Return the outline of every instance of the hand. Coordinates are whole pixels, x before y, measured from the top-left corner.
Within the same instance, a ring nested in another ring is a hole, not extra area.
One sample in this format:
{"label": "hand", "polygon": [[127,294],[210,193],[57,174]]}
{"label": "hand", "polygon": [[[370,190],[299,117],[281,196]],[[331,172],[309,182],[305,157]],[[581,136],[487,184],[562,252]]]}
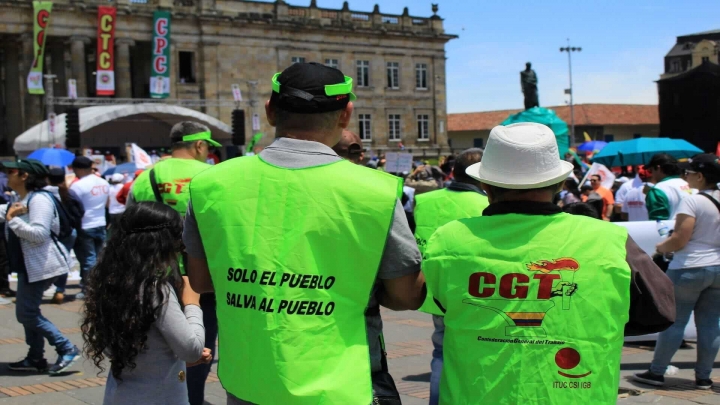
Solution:
{"label": "hand", "polygon": [[182,293],[182,303],[185,305],[191,305],[189,304],[200,306],[200,294],[196,293],[192,288],[190,284],[189,280],[187,276],[182,276],[184,285]]}
{"label": "hand", "polygon": [[201,358],[197,361],[192,363],[186,363],[186,367],[191,367],[196,366],[202,364],[207,364],[211,362],[212,360],[212,351],[208,348],[204,348],[202,354]]}
{"label": "hand", "polygon": [[560,282],[555,286],[551,292],[551,297],[557,297],[563,295],[563,287],[569,287],[565,295],[568,296],[572,296],[577,290],[578,286],[574,283],[564,282]]}
{"label": "hand", "polygon": [[27,207],[20,203],[15,202],[11,206],[7,212],[7,217],[6,217],[8,221],[12,219],[16,216],[26,214],[28,211]]}

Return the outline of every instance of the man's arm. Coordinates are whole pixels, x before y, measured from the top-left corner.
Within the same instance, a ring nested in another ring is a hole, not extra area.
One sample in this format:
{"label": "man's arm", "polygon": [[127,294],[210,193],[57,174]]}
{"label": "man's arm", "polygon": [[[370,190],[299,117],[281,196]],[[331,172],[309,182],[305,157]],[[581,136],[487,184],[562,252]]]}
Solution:
{"label": "man's arm", "polygon": [[188,259],[186,272],[193,290],[199,293],[213,292],[214,288],[212,281],[199,230],[192,208],[192,203],[189,202],[184,224],[183,239]]}
{"label": "man's arm", "polygon": [[423,304],[426,294],[426,289],[424,277],[420,271],[421,257],[415,239],[408,224],[401,202],[397,200],[393,220],[381,262],[378,277],[384,286],[378,293],[378,301],[381,305],[393,310],[416,310]]}
{"label": "man's arm", "polygon": [[666,194],[661,190],[653,186],[647,193],[646,198],[646,205],[650,220],[668,220],[670,216],[670,205]]}
{"label": "man's arm", "polygon": [[646,253],[628,236],[626,244],[626,260],[631,270],[630,299],[629,321],[625,326],[625,336],[634,336],[664,331],[675,322],[675,306],[674,287],[671,280],[663,273]]}

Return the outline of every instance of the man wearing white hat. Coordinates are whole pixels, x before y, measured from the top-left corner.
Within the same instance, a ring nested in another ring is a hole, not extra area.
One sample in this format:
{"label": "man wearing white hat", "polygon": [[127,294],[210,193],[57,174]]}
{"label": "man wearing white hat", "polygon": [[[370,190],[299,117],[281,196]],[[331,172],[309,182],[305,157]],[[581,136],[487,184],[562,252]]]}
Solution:
{"label": "man wearing white hat", "polygon": [[664,330],[674,322],[674,296],[671,282],[638,247],[624,228],[591,218],[564,214],[552,201],[574,166],[560,159],[554,133],[547,127],[533,122],[494,127],[491,131],[483,161],[467,168],[467,174],[480,181],[491,203],[482,216],[450,222],[437,230],[428,242],[423,267],[429,289],[445,313],[444,364],[440,393],[440,404],[564,404],[577,403],[612,404],[616,403],[623,336]]}

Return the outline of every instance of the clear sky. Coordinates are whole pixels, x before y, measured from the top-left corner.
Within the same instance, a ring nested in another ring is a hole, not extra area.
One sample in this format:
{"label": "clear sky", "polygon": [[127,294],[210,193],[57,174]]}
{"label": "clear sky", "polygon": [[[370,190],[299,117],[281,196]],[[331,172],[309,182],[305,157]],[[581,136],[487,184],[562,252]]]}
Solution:
{"label": "clear sky", "polygon": [[[560,105],[569,101],[563,90],[568,87],[568,55],[559,51],[569,37],[572,45],[582,47],[582,52],[572,54],[575,103],[628,103],[657,104],[656,80],[663,71],[663,58],[674,44],[677,36],[720,28],[720,0],[439,0],[429,1],[403,0],[349,0],[351,10],[371,12],[375,3],[381,3],[380,11],[384,13],[401,14],[404,7],[408,6],[411,15],[424,17],[432,15],[431,2],[438,3],[446,32],[459,35],[459,39],[450,41],[446,47],[447,59],[448,109],[450,113],[522,108],[523,102],[518,75],[527,61],[531,61],[539,79],[540,106]],[[343,0],[318,0],[318,7],[341,8]],[[289,0],[289,4],[307,6],[310,0]]]}

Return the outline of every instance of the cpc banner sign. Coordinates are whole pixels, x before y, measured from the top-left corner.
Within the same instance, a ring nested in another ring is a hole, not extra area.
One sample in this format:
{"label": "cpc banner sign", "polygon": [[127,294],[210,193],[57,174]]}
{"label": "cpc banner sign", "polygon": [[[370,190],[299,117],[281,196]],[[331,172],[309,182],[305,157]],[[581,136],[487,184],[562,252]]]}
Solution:
{"label": "cpc banner sign", "polygon": [[96,95],[111,96],[115,94],[114,70],[114,40],[116,21],[116,8],[107,6],[98,6],[97,52],[96,81]]}
{"label": "cpc banner sign", "polygon": [[152,72],[150,80],[150,94],[152,98],[167,98],[170,94],[170,15],[168,11],[155,11],[153,25],[152,60]]}
{"label": "cpc banner sign", "polygon": [[39,95],[45,94],[43,86],[43,68],[45,45],[47,35],[46,34],[49,24],[53,2],[33,1],[34,17],[33,43],[34,53],[33,61],[27,79],[27,85],[29,93]]}

